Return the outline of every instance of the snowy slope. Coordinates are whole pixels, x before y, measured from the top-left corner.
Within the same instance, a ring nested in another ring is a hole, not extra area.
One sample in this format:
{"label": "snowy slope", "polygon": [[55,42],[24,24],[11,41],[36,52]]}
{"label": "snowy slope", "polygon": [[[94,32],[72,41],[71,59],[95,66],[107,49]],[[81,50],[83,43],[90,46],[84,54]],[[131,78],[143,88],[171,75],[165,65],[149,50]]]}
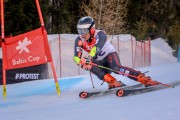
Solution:
{"label": "snowy slope", "polygon": [[152,45],[151,49],[152,57],[152,63],[153,67],[154,65],[156,66],[162,64],[160,65],[164,64],[167,64],[177,62],[177,58],[173,57],[172,54],[172,48],[165,42],[166,41],[160,38],[159,38],[155,40],[154,39],[151,43]]}
{"label": "snowy slope", "polygon": [[[93,88],[88,74],[84,76],[81,76],[66,78],[59,79],[59,83],[61,88],[61,95],[59,96],[56,94],[54,82],[53,80],[43,80],[20,83],[12,85],[7,85],[7,99],[3,100],[1,94],[0,107],[0,119],[3,120],[180,120],[180,101],[179,103],[180,97],[179,90],[180,92],[180,86],[176,86],[175,88],[170,88],[162,90],[130,96],[122,98],[119,98],[112,94],[90,98],[85,100],[79,98],[78,95],[82,90],[93,91],[107,88],[107,84],[105,83],[101,86],[101,82],[94,75],[93,77],[95,88]],[[180,81],[180,63],[176,63],[176,59],[171,55],[171,50],[169,46],[162,40],[158,39],[153,41],[152,46],[152,59],[153,65],[150,67],[138,69],[143,72],[150,71],[150,72],[146,74],[150,76],[154,79],[161,82],[166,83],[177,81]],[[122,76],[114,75],[125,83],[130,85],[132,84],[136,84],[138,83]],[[0,86],[1,91],[3,86]]]}

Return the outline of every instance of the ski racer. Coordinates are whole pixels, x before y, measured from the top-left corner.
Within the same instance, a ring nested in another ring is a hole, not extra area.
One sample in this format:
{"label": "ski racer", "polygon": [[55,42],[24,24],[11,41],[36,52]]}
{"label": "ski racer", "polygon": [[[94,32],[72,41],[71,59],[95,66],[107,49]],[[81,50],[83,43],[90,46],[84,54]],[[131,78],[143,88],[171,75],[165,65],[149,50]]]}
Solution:
{"label": "ski racer", "polygon": [[[103,66],[108,67],[112,69],[132,76],[127,76],[130,78],[141,83],[145,86],[151,86],[159,84],[159,82],[154,81],[150,79],[151,78],[144,75],[144,74],[139,71],[126,67],[121,65],[120,60],[117,53],[115,49],[110,43],[107,39],[107,36],[104,30],[96,30],[95,28],[95,24],[93,18],[89,16],[86,16],[81,18],[78,22],[77,26],[77,30],[79,35],[75,40],[74,52],[74,56],[73,58],[76,64],[81,66],[82,69],[88,70],[99,78],[99,79],[104,81],[108,83],[108,85],[109,89],[110,89],[123,86],[123,83],[112,76],[111,73],[113,71],[106,70],[97,66],[92,65],[91,63],[94,63]],[[83,50],[84,50],[90,54],[87,56],[82,57],[82,54]],[[117,74],[119,73],[113,72]],[[137,76],[135,77],[131,77],[133,76]]]}

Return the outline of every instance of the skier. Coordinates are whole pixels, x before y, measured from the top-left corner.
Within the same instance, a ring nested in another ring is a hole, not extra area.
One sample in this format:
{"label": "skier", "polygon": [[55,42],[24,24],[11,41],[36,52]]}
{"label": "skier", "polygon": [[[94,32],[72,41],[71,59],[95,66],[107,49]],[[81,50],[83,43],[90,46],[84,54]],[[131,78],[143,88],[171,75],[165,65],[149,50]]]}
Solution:
{"label": "skier", "polygon": [[[103,66],[108,67],[114,70],[119,71],[126,74],[133,75],[130,77],[129,75],[128,77],[143,84],[145,85],[143,86],[151,86],[159,84],[159,82],[154,81],[150,79],[151,78],[144,75],[144,74],[139,71],[126,67],[122,66],[119,59],[118,55],[115,49],[110,43],[107,39],[107,37],[105,31],[101,30],[96,30],[95,28],[95,24],[93,18],[89,16],[86,16],[81,18],[78,22],[77,26],[77,30],[79,35],[76,39],[75,41],[74,54],[74,58],[73,58],[76,64],[80,65],[82,69],[88,70],[92,73],[96,75],[99,79],[104,81],[108,83],[110,89],[123,86],[123,83],[112,76],[111,73],[113,71],[109,71],[93,65],[90,63],[94,63]],[[88,56],[82,57],[82,51],[84,50],[90,54]],[[136,76],[137,77],[132,77],[132,76]],[[117,74],[119,73],[113,72]]]}

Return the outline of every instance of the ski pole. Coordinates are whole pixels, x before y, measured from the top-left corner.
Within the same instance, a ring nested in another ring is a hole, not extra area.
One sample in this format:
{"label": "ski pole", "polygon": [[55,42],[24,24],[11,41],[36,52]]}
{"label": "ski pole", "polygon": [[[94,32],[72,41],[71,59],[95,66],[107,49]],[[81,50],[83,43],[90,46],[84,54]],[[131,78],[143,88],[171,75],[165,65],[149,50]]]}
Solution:
{"label": "ski pole", "polygon": [[[125,73],[112,69],[111,68],[100,65],[97,64],[92,62],[91,64],[90,62],[90,64],[98,67],[104,69],[114,72],[115,72],[122,75],[132,77],[137,79],[139,77]],[[174,88],[174,86],[172,85],[166,84],[159,82],[159,84],[160,84],[167,87]]]}
{"label": "ski pole", "polygon": [[122,75],[131,77],[135,78],[139,78],[138,77],[125,73],[112,69],[111,68],[100,65],[93,63],[91,63],[91,64],[100,68],[105,69],[110,71],[115,72]]}
{"label": "ski pole", "polygon": [[95,88],[94,85],[91,72],[89,72],[90,74],[91,81],[93,88]]}

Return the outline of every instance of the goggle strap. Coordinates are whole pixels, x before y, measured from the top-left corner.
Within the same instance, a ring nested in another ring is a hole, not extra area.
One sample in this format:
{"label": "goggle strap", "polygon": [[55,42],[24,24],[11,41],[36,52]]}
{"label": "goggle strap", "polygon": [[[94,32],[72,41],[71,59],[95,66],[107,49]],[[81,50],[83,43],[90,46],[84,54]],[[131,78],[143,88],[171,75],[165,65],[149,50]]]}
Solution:
{"label": "goggle strap", "polygon": [[94,21],[93,21],[90,26],[89,29],[89,30],[93,27],[94,23]]}

